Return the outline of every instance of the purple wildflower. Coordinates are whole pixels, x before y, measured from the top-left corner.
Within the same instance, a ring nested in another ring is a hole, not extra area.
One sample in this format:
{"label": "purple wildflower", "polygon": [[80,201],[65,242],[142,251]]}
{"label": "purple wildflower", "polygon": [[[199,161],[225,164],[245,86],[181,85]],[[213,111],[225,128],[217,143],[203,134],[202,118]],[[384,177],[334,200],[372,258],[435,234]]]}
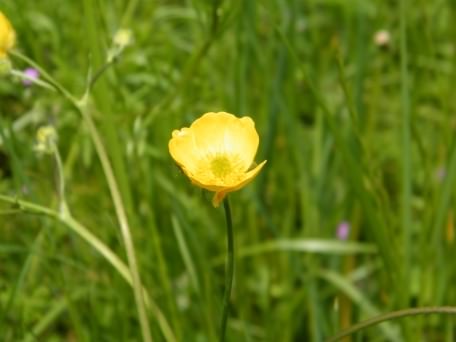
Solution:
{"label": "purple wildflower", "polygon": [[33,68],[28,68],[24,70],[24,75],[28,77],[23,79],[23,84],[26,86],[30,86],[33,84],[33,80],[35,80],[39,78],[39,72],[37,69]]}
{"label": "purple wildflower", "polygon": [[350,226],[349,222],[345,221],[341,221],[337,227],[337,231],[336,234],[338,239],[341,240],[347,240],[350,230]]}

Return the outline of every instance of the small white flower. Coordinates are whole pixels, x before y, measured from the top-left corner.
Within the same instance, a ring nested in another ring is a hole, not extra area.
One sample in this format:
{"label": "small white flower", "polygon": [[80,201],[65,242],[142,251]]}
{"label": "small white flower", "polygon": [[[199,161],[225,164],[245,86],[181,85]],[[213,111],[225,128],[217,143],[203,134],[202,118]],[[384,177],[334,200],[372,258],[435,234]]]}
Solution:
{"label": "small white flower", "polygon": [[381,47],[385,47],[389,45],[391,41],[391,36],[388,30],[380,30],[376,32],[374,36],[374,42],[377,46]]}

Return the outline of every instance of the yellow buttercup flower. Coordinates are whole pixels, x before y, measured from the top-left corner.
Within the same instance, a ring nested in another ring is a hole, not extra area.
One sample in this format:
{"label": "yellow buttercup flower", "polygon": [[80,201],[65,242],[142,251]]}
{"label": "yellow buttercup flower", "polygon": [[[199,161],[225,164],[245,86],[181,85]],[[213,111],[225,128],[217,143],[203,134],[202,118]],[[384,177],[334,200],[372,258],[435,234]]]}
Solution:
{"label": "yellow buttercup flower", "polygon": [[258,165],[254,166],[254,160],[259,144],[259,137],[255,129],[253,120],[249,117],[238,118],[231,114],[223,112],[215,113],[211,112],[203,115],[189,126],[172,132],[172,137],[169,143],[169,150],[172,157],[194,184],[202,188],[215,192],[212,202],[216,208],[227,194],[240,189],[252,181],[266,163],[265,161]]}
{"label": "yellow buttercup flower", "polygon": [[15,43],[16,35],[14,30],[11,24],[6,16],[0,11],[0,58],[4,58],[9,50],[13,47]]}

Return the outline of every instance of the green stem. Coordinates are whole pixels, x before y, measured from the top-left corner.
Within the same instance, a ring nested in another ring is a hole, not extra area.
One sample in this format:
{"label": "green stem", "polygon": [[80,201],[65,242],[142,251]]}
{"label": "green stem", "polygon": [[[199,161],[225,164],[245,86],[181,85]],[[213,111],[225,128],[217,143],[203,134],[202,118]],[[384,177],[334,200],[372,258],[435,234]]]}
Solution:
{"label": "green stem", "polygon": [[223,308],[221,321],[220,336],[219,341],[221,342],[225,341],[225,336],[226,328],[230,305],[230,300],[233,280],[234,270],[234,244],[232,222],[231,211],[229,201],[227,197],[223,202],[224,206],[226,222],[227,230],[227,250],[228,250],[226,262],[226,268],[225,289],[223,301]]}
{"label": "green stem", "polygon": [[74,105],[78,102],[75,97],[64,87],[58,82],[44,69],[36,62],[30,58],[15,50],[8,53],[11,55],[21,60],[39,71],[40,77],[50,84],[56,90],[60,93]]}
{"label": "green stem", "polygon": [[10,71],[10,74],[14,76],[19,77],[20,79],[29,81],[34,84],[42,87],[48,90],[55,91],[55,88],[51,85],[49,84],[45,81],[43,81],[38,78],[34,78],[28,75],[21,71],[13,69],[13,70]]}
{"label": "green stem", "polygon": [[85,227],[70,216],[63,216],[58,212],[49,208],[30,202],[21,200],[8,196],[0,194],[0,201],[3,201],[19,207],[17,210],[22,212],[23,211],[47,216],[57,220],[64,224],[88,243],[104,257],[119,273],[127,282],[131,284],[131,275],[128,268],[119,257]]}
{"label": "green stem", "polygon": [[145,309],[143,294],[141,290],[141,281],[133,242],[127,216],[120,191],[108,155],[98,131],[92,118],[86,109],[86,106],[79,106],[82,115],[88,127],[105,175],[114,205],[122,236],[125,246],[128,262],[132,277],[134,294],[137,307],[143,338],[145,342],[150,342],[152,339],[146,310]]}
{"label": "green stem", "polygon": [[53,152],[57,168],[58,178],[58,184],[59,206],[59,210],[61,215],[70,215],[69,210],[69,208],[66,201],[65,190],[65,179],[63,170],[63,166],[60,154],[57,146],[54,144],[53,148]]}
{"label": "green stem", "polygon": [[411,316],[431,314],[445,314],[456,315],[456,307],[442,306],[444,307],[429,307],[406,309],[387,313],[361,322],[349,328],[326,340],[326,342],[335,342],[340,340],[343,338],[363,329],[386,321],[404,317]]}
{"label": "green stem", "polygon": [[88,81],[87,89],[86,92],[90,92],[94,86],[95,84],[106,71],[113,65],[114,65],[121,54],[123,50],[123,48],[122,48],[111,56],[95,73]]}

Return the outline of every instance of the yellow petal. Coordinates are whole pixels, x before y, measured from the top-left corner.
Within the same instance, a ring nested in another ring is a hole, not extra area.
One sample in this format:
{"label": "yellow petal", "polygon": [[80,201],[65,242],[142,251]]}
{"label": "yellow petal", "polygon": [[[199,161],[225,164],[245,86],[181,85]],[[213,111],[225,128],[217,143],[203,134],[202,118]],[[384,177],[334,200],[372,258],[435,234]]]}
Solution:
{"label": "yellow petal", "polygon": [[195,142],[198,149],[205,150],[207,154],[211,155],[222,154],[236,155],[243,164],[243,171],[247,170],[252,163],[258,147],[259,142],[259,138],[252,119],[248,117],[238,118],[231,114],[223,112],[215,113],[211,112],[205,114],[194,122],[190,128],[193,132],[195,137]]}
{"label": "yellow petal", "polygon": [[213,190],[211,191],[216,191],[212,200],[212,203],[214,207],[218,207],[219,205],[223,200],[229,192],[233,192],[238,190],[242,188],[252,181],[258,174],[266,163],[267,161],[265,160],[253,169],[246,173],[243,179],[237,184],[230,187],[226,187],[222,189],[217,190]]}
{"label": "yellow petal", "polygon": [[228,189],[226,189],[227,192],[231,192],[236,191],[242,188],[252,181],[258,174],[266,163],[267,161],[265,160],[254,168],[245,174],[242,180],[238,183],[232,186]]}
{"label": "yellow petal", "polygon": [[193,132],[195,137],[195,142],[198,149],[206,151],[209,154],[216,154],[224,152],[224,147],[225,143],[224,138],[225,132],[231,125],[233,121],[239,120],[233,115],[228,113],[220,112],[218,113],[210,112],[201,116],[201,117],[194,121],[190,128]]}
{"label": "yellow petal", "polygon": [[223,184],[219,184],[214,180],[209,175],[205,176],[200,173],[196,173],[196,174],[193,173],[189,174],[189,173],[184,171],[194,185],[205,189],[211,191],[218,191],[222,190],[226,188]]}
{"label": "yellow petal", "polygon": [[219,185],[204,183],[197,179],[191,179],[194,184],[210,191],[221,192],[227,193],[236,191],[242,188],[252,181],[258,174],[266,163],[267,161],[265,160],[254,168],[248,172],[243,174],[240,178],[238,182],[226,185]]}
{"label": "yellow petal", "polygon": [[172,134],[172,138],[169,142],[169,151],[171,155],[178,165],[182,167],[186,171],[190,172],[191,174],[195,173],[198,166],[198,164],[201,159],[201,151],[198,150],[194,142],[195,138],[193,132],[188,128],[184,128],[180,130],[175,130]]}
{"label": "yellow petal", "polygon": [[259,143],[259,137],[255,129],[254,121],[249,117],[244,117],[231,123],[230,127],[225,130],[224,142],[225,150],[228,154],[237,155],[243,162],[243,171],[245,171],[251,166],[257,151]]}
{"label": "yellow petal", "polygon": [[9,50],[14,46],[16,37],[15,32],[11,24],[6,16],[0,11],[0,55],[4,57],[8,51]]}

